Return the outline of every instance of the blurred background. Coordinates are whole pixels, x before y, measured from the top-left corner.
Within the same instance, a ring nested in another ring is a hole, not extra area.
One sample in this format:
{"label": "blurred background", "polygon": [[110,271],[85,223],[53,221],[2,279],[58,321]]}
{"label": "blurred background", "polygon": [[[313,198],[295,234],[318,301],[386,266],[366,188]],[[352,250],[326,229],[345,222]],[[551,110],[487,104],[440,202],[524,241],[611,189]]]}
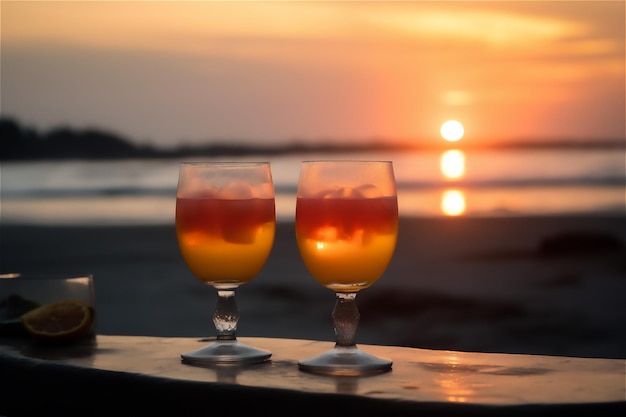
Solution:
{"label": "blurred background", "polygon": [[100,128],[119,134],[139,144],[163,147],[219,141],[254,143],[384,142],[424,146],[440,142],[439,128],[446,119],[458,119],[465,127],[467,144],[499,144],[520,141],[584,142],[624,139],[624,4],[619,1],[562,1],[302,2],[292,1],[262,2],[44,2],[2,2],[2,115],[16,117],[26,126],[44,130],[57,127]]}
{"label": "blurred background", "polygon": [[[279,213],[289,216],[291,193],[301,160],[335,152],[362,153],[351,157],[393,159],[402,193],[402,214],[414,215],[590,212],[622,212],[624,176],[624,3],[619,1],[381,2],[122,2],[10,2],[2,5],[2,99],[3,219],[26,221],[127,221],[170,222],[171,198],[179,159],[248,156],[272,160],[280,200]],[[118,197],[102,214],[97,213],[102,193]],[[35,207],[23,198],[46,195]],[[48,165],[49,159],[70,159],[69,163]]]}

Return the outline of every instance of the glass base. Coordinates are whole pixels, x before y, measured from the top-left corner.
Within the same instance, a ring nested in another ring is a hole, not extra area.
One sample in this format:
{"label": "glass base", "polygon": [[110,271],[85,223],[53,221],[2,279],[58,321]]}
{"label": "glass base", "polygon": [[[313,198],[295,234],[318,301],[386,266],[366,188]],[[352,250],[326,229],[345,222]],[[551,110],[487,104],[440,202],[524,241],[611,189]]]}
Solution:
{"label": "glass base", "polygon": [[209,345],[193,351],[181,354],[182,362],[197,365],[206,365],[229,364],[233,365],[263,362],[271,357],[271,352],[264,350],[251,347],[236,340],[230,340],[226,341],[217,341]]}
{"label": "glass base", "polygon": [[391,370],[392,365],[392,361],[387,359],[377,357],[364,352],[360,350],[355,346],[349,347],[343,347],[335,346],[334,348],[318,356],[308,359],[299,362],[299,369],[303,371],[320,374],[344,376],[353,376],[377,374]]}

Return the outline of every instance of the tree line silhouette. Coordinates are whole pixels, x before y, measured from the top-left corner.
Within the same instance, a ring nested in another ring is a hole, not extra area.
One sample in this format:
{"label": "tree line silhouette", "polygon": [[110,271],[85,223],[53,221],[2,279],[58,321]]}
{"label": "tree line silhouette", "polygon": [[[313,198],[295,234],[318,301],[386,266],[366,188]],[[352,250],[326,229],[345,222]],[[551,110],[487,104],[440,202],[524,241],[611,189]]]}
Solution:
{"label": "tree line silhouette", "polygon": [[171,158],[195,155],[220,156],[239,156],[255,154],[276,154],[314,152],[333,152],[359,150],[389,149],[389,146],[378,144],[361,145],[343,144],[331,144],[309,145],[296,143],[284,145],[267,145],[259,146],[223,143],[211,143],[197,146],[183,145],[174,148],[161,149],[145,145],[137,145],[122,136],[98,129],[86,129],[82,130],[60,127],[41,133],[31,128],[24,127],[14,118],[0,118],[0,160],[6,161],[15,160],[80,159]]}
{"label": "tree line silhouette", "polygon": [[[392,144],[379,141],[360,143],[322,142],[315,144],[294,142],[285,144],[246,145],[231,143],[209,141],[205,144],[197,145],[182,145],[172,148],[158,148],[147,145],[138,145],[119,135],[99,129],[74,129],[67,127],[58,127],[42,133],[23,126],[16,119],[0,116],[0,161],[48,160],[61,159],[109,159],[152,158],[177,158],[201,155],[213,157],[220,156],[271,155],[303,153],[330,153],[356,151],[363,151],[435,149],[446,149],[447,144],[422,146],[414,144]],[[583,141],[525,141],[506,143],[495,145],[478,145],[462,144],[464,149],[485,147],[496,148],[613,148],[624,150],[624,140],[596,140]]]}

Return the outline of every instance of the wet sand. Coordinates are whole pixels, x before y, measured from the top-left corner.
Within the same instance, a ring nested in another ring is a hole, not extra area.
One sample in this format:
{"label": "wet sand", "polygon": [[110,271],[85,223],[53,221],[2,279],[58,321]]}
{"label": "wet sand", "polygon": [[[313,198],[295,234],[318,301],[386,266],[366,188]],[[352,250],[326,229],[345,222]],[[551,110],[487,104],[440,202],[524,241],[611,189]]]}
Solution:
{"label": "wet sand", "polygon": [[[398,246],[389,268],[376,284],[357,295],[361,317],[356,343],[471,351],[521,353],[589,357],[626,358],[626,270],[626,223],[624,217],[591,216],[565,217],[457,218],[401,218]],[[32,226],[1,223],[0,228],[0,272],[94,274],[99,334],[206,337],[215,335],[211,317],[216,298],[215,290],[198,282],[186,268],[177,248],[174,226]],[[279,223],[271,257],[259,276],[236,292],[241,318],[237,335],[333,340],[331,313],[334,303],[334,293],[322,287],[308,274],[298,254],[292,223]]]}

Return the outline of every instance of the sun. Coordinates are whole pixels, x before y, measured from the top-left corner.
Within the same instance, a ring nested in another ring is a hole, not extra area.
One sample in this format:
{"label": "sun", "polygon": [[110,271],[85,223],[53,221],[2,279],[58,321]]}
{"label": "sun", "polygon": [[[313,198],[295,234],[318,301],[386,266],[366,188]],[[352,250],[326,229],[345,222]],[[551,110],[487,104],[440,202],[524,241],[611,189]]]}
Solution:
{"label": "sun", "polygon": [[463,137],[464,133],[464,127],[459,121],[455,120],[448,120],[441,125],[440,131],[442,138],[450,142],[455,142],[459,140]]}

